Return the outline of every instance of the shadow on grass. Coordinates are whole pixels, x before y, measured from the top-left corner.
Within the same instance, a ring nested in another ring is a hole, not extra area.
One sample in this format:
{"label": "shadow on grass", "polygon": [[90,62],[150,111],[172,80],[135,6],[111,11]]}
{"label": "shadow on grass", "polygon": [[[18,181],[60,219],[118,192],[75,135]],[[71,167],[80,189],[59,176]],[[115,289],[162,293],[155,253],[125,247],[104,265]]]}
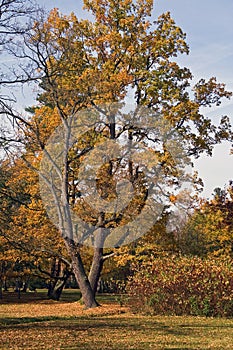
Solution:
{"label": "shadow on grass", "polygon": [[45,317],[26,317],[14,318],[10,317],[0,318],[0,328],[7,326],[21,325],[31,323],[37,323],[42,322],[55,321],[61,319],[61,318],[54,316],[47,316]]}
{"label": "shadow on grass", "polygon": [[[46,302],[46,303],[50,300],[52,303],[52,300],[47,298],[47,290],[39,290],[35,292],[29,292],[25,293],[21,292],[20,299],[17,292],[4,292],[1,300],[0,298],[0,304],[18,304],[26,303],[24,304],[35,303],[41,303]],[[79,301],[81,298],[81,294],[79,290],[69,289],[71,290],[67,289],[63,291],[63,292],[59,301],[60,302],[70,303]],[[97,293],[97,299],[100,304],[103,303],[108,304],[112,303],[116,303],[120,296],[115,294],[101,293]]]}
{"label": "shadow on grass", "polygon": [[233,329],[233,324],[227,324],[223,325],[217,324],[206,324],[205,319],[203,319],[203,323],[199,324],[186,325],[182,324],[170,324],[168,325],[152,318],[142,319],[140,320],[136,318],[132,317],[123,318],[119,319],[111,315],[93,315],[66,316],[52,316],[30,317],[23,317],[19,318],[7,317],[0,319],[0,329],[20,329],[24,328],[31,329],[42,327],[48,329],[59,328],[65,330],[72,330],[77,331],[90,329],[98,331],[104,328],[106,332],[115,329],[122,329],[127,332],[143,332],[147,333],[156,332],[162,332],[167,335],[186,336],[192,335],[194,329],[203,329],[210,328],[208,329],[224,328]]}
{"label": "shadow on grass", "polygon": [[[4,292],[2,298],[1,300],[0,298],[0,304],[14,304],[23,303],[27,304],[30,303],[47,301],[50,300],[47,295],[47,290],[37,290],[39,291],[31,292],[21,292],[20,297],[19,299],[18,294],[19,293],[10,291],[11,292]],[[62,295],[60,299],[61,302],[73,302],[78,300],[81,298],[81,294],[79,290],[65,290],[62,294]]]}
{"label": "shadow on grass", "polygon": [[[204,349],[208,341],[205,337],[207,336],[212,339],[212,335],[218,339],[219,335],[219,327],[221,327],[221,332],[225,327],[225,334],[229,337],[233,324],[221,324],[219,319],[215,320],[203,319],[194,320],[190,325],[190,320],[181,322],[178,318],[171,318],[160,319],[153,317],[143,317],[127,315],[120,318],[116,315],[98,315],[86,315],[68,316],[52,316],[30,317],[5,317],[0,320],[0,330],[3,334],[15,332],[19,334],[31,334],[40,334],[44,331],[45,336],[49,337],[59,333],[59,339],[53,339],[55,349],[55,344],[61,343],[58,348],[67,350],[71,349],[106,350],[124,350],[128,349],[143,350],[150,349],[177,350]],[[218,346],[213,349],[223,349]],[[35,343],[31,340],[30,345]],[[29,350],[29,347],[24,348]]]}

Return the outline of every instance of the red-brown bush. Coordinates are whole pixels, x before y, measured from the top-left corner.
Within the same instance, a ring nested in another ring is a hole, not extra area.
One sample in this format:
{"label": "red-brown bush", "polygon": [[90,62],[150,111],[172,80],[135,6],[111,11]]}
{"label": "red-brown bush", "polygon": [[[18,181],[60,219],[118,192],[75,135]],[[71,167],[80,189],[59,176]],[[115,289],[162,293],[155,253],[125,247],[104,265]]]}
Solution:
{"label": "red-brown bush", "polygon": [[163,257],[156,258],[137,264],[133,267],[133,276],[129,281],[127,287],[131,307],[136,311],[148,312],[153,314],[172,315],[189,315],[212,316],[233,316],[233,262],[229,260],[211,259],[203,259],[196,257]]}

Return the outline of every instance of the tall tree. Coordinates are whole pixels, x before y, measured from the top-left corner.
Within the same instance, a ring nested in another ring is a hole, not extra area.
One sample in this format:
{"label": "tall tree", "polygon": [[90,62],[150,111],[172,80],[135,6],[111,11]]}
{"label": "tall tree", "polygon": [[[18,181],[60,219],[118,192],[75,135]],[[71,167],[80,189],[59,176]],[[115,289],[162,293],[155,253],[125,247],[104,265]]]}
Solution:
{"label": "tall tree", "polygon": [[[181,67],[175,61],[175,56],[189,52],[185,39],[185,35],[168,13],[161,15],[155,23],[150,18],[153,4],[151,0],[126,1],[84,0],[85,7],[94,17],[94,21],[79,20],[73,13],[69,16],[63,16],[54,8],[45,22],[36,22],[33,34],[26,35],[22,55],[28,55],[41,74],[39,105],[30,121],[26,122],[25,133],[26,146],[37,158],[43,150],[45,172],[41,172],[44,187],[48,187],[51,194],[49,200],[53,205],[53,214],[64,239],[86,307],[97,307],[95,296],[97,283],[106,257],[112,254],[108,249],[105,257],[104,248],[128,243],[137,230],[147,228],[145,218],[143,227],[120,231],[122,226],[126,227],[134,218],[143,214],[147,205],[149,190],[153,201],[161,195],[160,202],[166,201],[170,194],[166,189],[179,184],[180,175],[175,167],[171,149],[166,142],[175,143],[171,130],[179,132],[185,145],[186,154],[198,157],[201,153],[206,152],[211,155],[214,145],[222,141],[232,139],[231,126],[227,117],[222,118],[218,126],[213,124],[211,120],[201,113],[200,107],[220,104],[223,97],[230,98],[231,94],[225,90],[225,85],[217,82],[214,77],[207,81],[202,79],[194,86],[192,96],[189,92],[192,76],[189,69]],[[143,161],[140,161],[140,148],[137,149],[139,156],[132,159],[118,155],[117,151],[106,159],[98,170],[95,185],[98,196],[104,201],[105,209],[119,193],[115,182],[124,180],[127,195],[133,191],[133,198],[117,212],[111,208],[105,212],[100,206],[94,209],[87,200],[90,193],[80,188],[80,183],[74,178],[80,175],[82,168],[88,175],[88,167],[81,168],[87,154],[91,153],[91,165],[95,165],[95,158],[104,159],[105,150],[101,150],[101,144],[108,141],[109,149],[113,148],[111,141],[125,139],[132,149],[140,141],[148,149]],[[93,261],[89,275],[85,270],[81,255],[81,247],[83,243],[93,245]],[[125,103],[130,95],[137,107],[130,115],[119,108],[114,111],[115,105],[102,106],[105,103]],[[84,223],[82,231],[72,220],[74,212],[78,213]],[[49,146],[45,147],[49,136],[60,122],[62,126],[58,130]],[[83,113],[77,123],[76,115],[88,107],[93,107],[88,116]],[[150,188],[149,179],[156,178],[163,185]],[[110,231],[118,227],[118,239],[111,240]],[[145,176],[145,164],[151,162],[149,178]],[[72,135],[74,128],[79,136],[75,144]],[[157,173],[158,166],[161,172],[159,177]],[[98,113],[102,115],[100,120]]]}

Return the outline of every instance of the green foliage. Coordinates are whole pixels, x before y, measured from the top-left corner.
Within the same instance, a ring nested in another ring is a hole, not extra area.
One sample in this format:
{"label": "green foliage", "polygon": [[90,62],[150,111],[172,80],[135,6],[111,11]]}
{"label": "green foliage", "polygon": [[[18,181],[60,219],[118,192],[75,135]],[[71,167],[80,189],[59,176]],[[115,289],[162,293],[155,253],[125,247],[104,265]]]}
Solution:
{"label": "green foliage", "polygon": [[151,259],[141,264],[133,266],[134,274],[128,284],[127,289],[130,296],[130,303],[133,309],[137,311],[142,311],[154,314],[171,315],[219,316],[233,316],[233,263],[231,260],[209,259],[204,260],[198,257],[189,258],[185,257],[168,256],[163,258]]}

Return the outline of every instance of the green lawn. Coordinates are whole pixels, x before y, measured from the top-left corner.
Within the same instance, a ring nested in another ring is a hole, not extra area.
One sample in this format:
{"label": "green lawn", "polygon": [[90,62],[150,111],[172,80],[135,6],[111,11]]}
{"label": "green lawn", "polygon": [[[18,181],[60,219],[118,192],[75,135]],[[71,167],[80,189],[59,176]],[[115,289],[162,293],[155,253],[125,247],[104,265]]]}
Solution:
{"label": "green lawn", "polygon": [[48,301],[41,297],[41,293],[37,293],[37,300],[33,301],[32,296],[21,299],[20,303],[15,300],[5,301],[0,306],[0,349],[59,349],[116,350],[135,349],[133,350],[186,349],[233,349],[233,319],[218,319],[194,317],[163,317],[157,316],[151,317],[131,314],[125,307],[121,307],[115,301],[115,296],[103,296],[98,299],[104,303],[101,308],[85,311],[78,302],[68,302],[71,295],[73,300],[78,295],[71,291],[64,294],[63,298],[60,302]]}

